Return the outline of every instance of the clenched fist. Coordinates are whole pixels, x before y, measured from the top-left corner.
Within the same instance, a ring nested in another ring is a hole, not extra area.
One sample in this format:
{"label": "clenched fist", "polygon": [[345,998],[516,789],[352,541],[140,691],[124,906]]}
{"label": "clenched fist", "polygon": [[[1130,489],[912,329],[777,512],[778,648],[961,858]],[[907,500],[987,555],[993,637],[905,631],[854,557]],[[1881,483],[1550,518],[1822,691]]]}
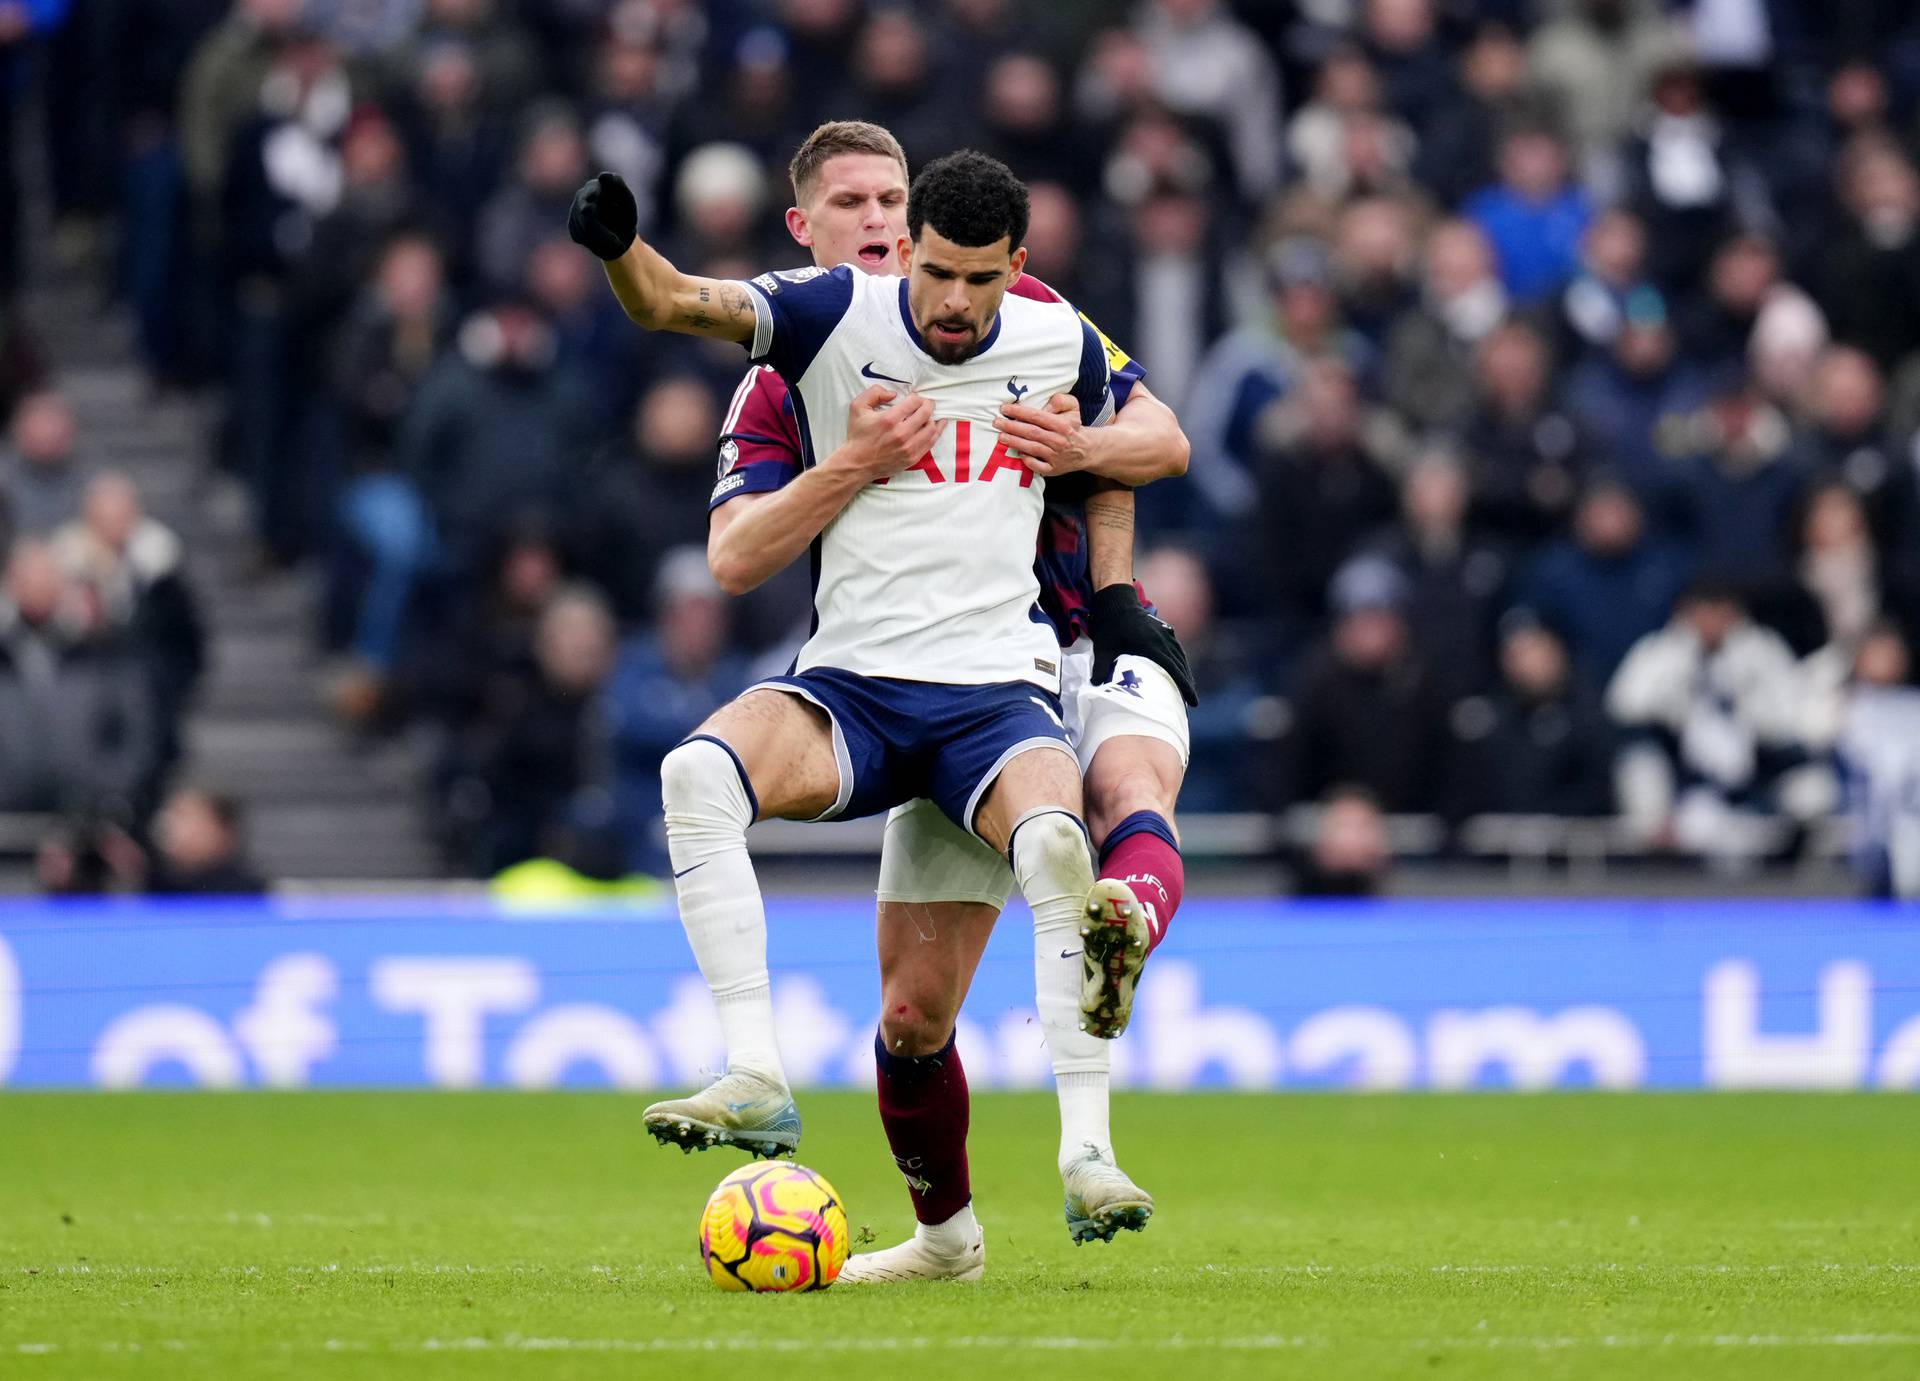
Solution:
{"label": "clenched fist", "polygon": [[617,260],[625,254],[637,235],[638,207],[632,191],[618,174],[604,171],[581,188],[574,198],[569,215],[568,228],[571,238],[604,261]]}

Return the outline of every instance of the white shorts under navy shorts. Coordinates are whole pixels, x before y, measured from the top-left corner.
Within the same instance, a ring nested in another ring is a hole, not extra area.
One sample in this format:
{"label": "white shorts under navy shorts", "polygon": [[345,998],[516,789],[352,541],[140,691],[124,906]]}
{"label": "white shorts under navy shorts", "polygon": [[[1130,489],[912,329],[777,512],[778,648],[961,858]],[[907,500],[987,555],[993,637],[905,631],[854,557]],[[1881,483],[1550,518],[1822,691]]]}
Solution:
{"label": "white shorts under navy shorts", "polygon": [[[1015,885],[1007,859],[971,833],[955,828],[939,807],[921,798],[895,808],[888,817],[882,850],[878,896],[881,901],[921,903],[962,900],[1003,908]],[[1183,766],[1190,760],[1186,705],[1171,677],[1161,667],[1141,657],[1119,657],[1113,677],[1104,686],[1091,684],[1093,654],[1090,642],[1082,637],[1064,656],[1062,672],[1063,703],[1068,740],[1085,774],[1099,748],[1115,737],[1134,735],[1163,740],[1178,751]]]}
{"label": "white shorts under navy shorts", "polygon": [[[1048,748],[1071,754],[1058,699],[1051,691],[1027,682],[951,685],[866,676],[831,668],[817,668],[757,682],[750,690],[776,690],[800,696],[823,710],[830,718],[841,783],[835,804],[817,819],[857,818],[875,814],[916,798],[928,799],[957,829],[971,831],[980,799],[1009,762],[1029,749]],[[994,852],[975,837],[977,847]]]}

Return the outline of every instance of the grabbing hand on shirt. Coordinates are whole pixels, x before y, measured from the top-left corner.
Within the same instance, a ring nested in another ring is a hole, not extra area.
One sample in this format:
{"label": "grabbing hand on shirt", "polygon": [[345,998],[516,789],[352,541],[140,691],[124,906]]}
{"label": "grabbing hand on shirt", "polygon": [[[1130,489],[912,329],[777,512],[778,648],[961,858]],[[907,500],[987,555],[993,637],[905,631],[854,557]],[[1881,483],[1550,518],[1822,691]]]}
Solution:
{"label": "grabbing hand on shirt", "polygon": [[935,420],[932,400],[917,394],[900,395],[880,385],[873,385],[849,404],[847,438],[828,460],[830,464],[856,470],[867,482],[882,480],[897,474],[928,454],[947,423]]}
{"label": "grabbing hand on shirt", "polygon": [[997,429],[1034,475],[1053,477],[1089,468],[1094,463],[1093,430],[1081,424],[1079,403],[1069,394],[1053,394],[1045,409],[1014,403],[1002,404]]}

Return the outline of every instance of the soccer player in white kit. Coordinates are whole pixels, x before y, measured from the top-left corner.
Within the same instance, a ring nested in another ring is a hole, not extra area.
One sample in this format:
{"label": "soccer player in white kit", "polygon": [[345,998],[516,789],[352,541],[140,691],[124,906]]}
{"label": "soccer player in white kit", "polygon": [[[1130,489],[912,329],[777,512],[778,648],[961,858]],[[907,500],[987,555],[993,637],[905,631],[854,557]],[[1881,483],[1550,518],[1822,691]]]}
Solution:
{"label": "soccer player in white kit", "polygon": [[[676,1130],[683,1145],[728,1140],[764,1152],[791,1148],[800,1130],[774,1044],[764,956],[764,920],[743,837],[755,817],[827,818],[873,812],[920,796],[935,800],[953,823],[1006,853],[1035,913],[1038,947],[1074,940],[1094,881],[1079,806],[1079,774],[1060,723],[1058,643],[1038,609],[1031,560],[1043,487],[993,428],[1005,397],[1071,395],[1090,424],[1112,409],[1105,343],[1065,305],[1004,298],[1023,261],[1024,191],[1000,164],[970,153],[933,164],[915,185],[906,281],[876,279],[848,266],[763,276],[748,286],[683,276],[633,236],[632,214],[608,179],[584,189],[574,213],[574,235],[603,258],[621,302],[640,324],[740,340],[783,374],[803,423],[812,510],[798,525],[814,547],[816,626],[792,673],[747,693],[669,756],[662,769],[669,838],[686,930],[719,1005],[729,1051],[728,1072],[704,1094],[648,1109],[649,1126]],[[1095,910],[1140,947],[1145,922],[1127,887],[1113,885]],[[969,1208],[948,1224],[981,1251]],[[856,433],[882,442],[863,451],[842,446]]]}
{"label": "soccer player in white kit", "polygon": [[[1166,626],[1151,616],[1132,580],[1132,493],[1127,487],[1182,473],[1188,448],[1173,414],[1147,391],[1138,365],[1108,342],[1118,416],[1108,428],[1083,428],[1069,398],[1004,405],[998,427],[1049,482],[1036,566],[1043,607],[1062,649],[1064,719],[1087,780],[1087,811],[1102,875],[1136,886],[1155,942],[1164,934],[1182,887],[1170,816],[1187,754],[1185,704],[1192,691],[1184,654]],[[890,1148],[902,1169],[920,1225],[908,1242],[850,1259],[842,1282],[949,1278],[966,1263],[939,1249],[938,1225],[968,1201],[966,1072],[952,1041],[957,1013],[1013,881],[1006,861],[924,799],[891,812],[882,850],[878,934],[883,1000],[875,1054],[877,1094]],[[797,204],[786,213],[787,228],[821,268],[847,263],[873,273],[898,273],[897,245],[906,232],[907,165],[897,139],[871,122],[837,121],[821,125],[803,142],[788,166]],[[753,366],[734,393],[720,440],[720,477],[712,496],[714,568],[741,590],[757,582],[766,534],[783,523],[781,494],[803,470],[804,450],[788,386],[771,367]],[[1144,1227],[1153,1202],[1116,1164],[1109,1112],[1110,1046],[1096,1034],[1042,1017],[1061,1110],[1059,1157],[1068,1227],[1077,1242],[1111,1238],[1119,1229]],[[1082,1014],[1112,1035],[1125,1021],[1132,992],[1124,982],[1108,989],[1118,1004]],[[1008,290],[1044,303],[1061,298],[1028,272]],[[1035,958],[1064,979],[1085,956],[1052,950]]]}

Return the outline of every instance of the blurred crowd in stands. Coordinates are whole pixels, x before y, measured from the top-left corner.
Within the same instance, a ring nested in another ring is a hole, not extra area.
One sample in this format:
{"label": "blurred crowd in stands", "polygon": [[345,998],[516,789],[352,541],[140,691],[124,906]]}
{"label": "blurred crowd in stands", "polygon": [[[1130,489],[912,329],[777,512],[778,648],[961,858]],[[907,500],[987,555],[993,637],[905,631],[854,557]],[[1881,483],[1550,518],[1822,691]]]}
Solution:
{"label": "blurred crowd in stands", "polygon": [[[865,117],[892,127],[915,162],[969,144],[1006,159],[1033,187],[1030,266],[1140,359],[1194,442],[1189,478],[1140,492],[1141,579],[1191,652],[1201,688],[1185,811],[1269,811],[1325,799],[1337,838],[1301,871],[1325,890],[1363,890],[1377,869],[1379,813],[1465,819],[1490,812],[1621,818],[1649,848],[1751,855],[1750,821],[1789,821],[1775,852],[1851,804],[1876,887],[1920,796],[1912,649],[1920,617],[1920,11],[1908,0],[1057,0],[92,0],[57,24],[59,5],[0,0],[0,45],[20,92],[39,74],[58,223],[108,229],[110,287],[130,309],[156,386],[211,390],[223,405],[218,463],[247,485],[265,554],[325,571],[338,712],[371,733],[407,728],[431,744],[433,810],[452,859],[482,875],[545,853],[607,872],[658,867],[656,766],[664,750],[759,671],[785,663],[807,610],[804,571],[726,601],[701,561],[717,427],[746,361],[739,350],[631,328],[563,224],[576,185],[612,167],[639,192],[643,232],[686,269],[727,277],[805,262],[782,228],[786,157],[818,120]],[[0,714],[24,761],[90,734],[100,793],[150,804],[199,660],[190,603],[167,577],[177,559],[122,480],[79,471],[59,396],[29,391],[13,407],[2,697],[41,695],[41,721]]]}

